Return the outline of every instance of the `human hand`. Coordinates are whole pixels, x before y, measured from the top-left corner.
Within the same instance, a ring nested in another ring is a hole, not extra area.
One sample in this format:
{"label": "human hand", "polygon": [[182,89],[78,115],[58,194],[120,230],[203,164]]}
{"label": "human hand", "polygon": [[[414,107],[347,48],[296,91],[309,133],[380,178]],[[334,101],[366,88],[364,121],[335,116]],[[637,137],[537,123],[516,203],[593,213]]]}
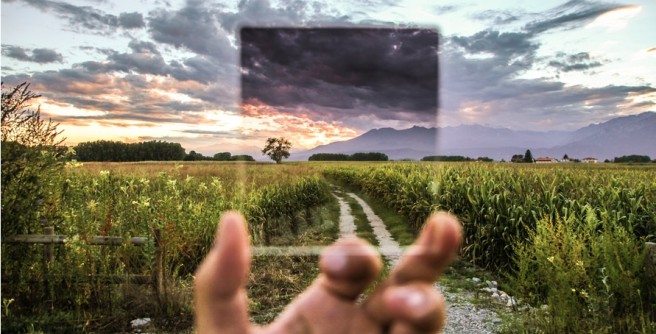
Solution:
{"label": "human hand", "polygon": [[197,333],[254,333],[261,334],[284,333],[304,334],[377,333],[408,334],[437,333],[445,326],[445,301],[433,285],[434,281],[453,259],[461,242],[461,226],[454,216],[444,213],[435,214],[430,217],[416,242],[406,253],[399,264],[388,277],[362,305],[355,305],[356,299],[377,276],[382,266],[380,257],[375,249],[363,240],[352,238],[339,241],[323,252],[319,262],[322,273],[307,290],[297,297],[273,323],[262,328],[250,324],[246,290],[251,254],[245,219],[239,213],[229,212],[222,216],[215,245],[197,271],[194,286],[195,320]]}

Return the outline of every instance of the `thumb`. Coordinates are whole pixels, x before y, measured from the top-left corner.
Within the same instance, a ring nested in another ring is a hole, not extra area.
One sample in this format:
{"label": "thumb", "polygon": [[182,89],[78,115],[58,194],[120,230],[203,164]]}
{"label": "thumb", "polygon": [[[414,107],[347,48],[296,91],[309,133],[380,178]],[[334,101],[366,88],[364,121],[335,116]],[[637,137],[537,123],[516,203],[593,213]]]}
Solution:
{"label": "thumb", "polygon": [[194,299],[197,329],[198,333],[249,333],[249,326],[247,304],[247,297],[244,287],[248,279],[249,268],[251,255],[246,222],[242,215],[236,212],[228,212],[222,216],[218,230],[215,245],[197,271],[194,283]]}

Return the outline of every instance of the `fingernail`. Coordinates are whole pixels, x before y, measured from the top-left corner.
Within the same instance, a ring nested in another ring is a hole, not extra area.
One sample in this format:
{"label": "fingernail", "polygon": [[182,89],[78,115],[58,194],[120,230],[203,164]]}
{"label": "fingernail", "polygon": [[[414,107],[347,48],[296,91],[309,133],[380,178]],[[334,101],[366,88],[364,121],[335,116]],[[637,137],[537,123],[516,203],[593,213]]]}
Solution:
{"label": "fingernail", "polygon": [[335,274],[340,272],[346,268],[348,260],[346,254],[339,250],[333,250],[323,256],[322,261],[323,266],[325,270],[332,274]]}
{"label": "fingernail", "polygon": [[399,303],[404,305],[403,309],[405,310],[404,312],[412,318],[420,318],[425,314],[428,301],[426,294],[422,292],[415,289],[409,288],[396,288],[389,292],[393,295],[389,296],[399,302]]}

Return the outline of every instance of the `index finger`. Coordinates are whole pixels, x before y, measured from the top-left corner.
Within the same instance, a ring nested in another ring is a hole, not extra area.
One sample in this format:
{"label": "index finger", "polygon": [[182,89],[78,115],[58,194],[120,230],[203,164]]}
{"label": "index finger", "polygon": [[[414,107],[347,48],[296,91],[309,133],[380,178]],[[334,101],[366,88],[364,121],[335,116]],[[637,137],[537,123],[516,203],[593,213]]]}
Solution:
{"label": "index finger", "polygon": [[419,237],[404,255],[400,263],[391,274],[389,279],[392,284],[403,284],[415,280],[433,282],[451,262],[455,256],[462,241],[462,228],[456,217],[450,214],[444,212],[440,212],[429,217],[424,228]]}

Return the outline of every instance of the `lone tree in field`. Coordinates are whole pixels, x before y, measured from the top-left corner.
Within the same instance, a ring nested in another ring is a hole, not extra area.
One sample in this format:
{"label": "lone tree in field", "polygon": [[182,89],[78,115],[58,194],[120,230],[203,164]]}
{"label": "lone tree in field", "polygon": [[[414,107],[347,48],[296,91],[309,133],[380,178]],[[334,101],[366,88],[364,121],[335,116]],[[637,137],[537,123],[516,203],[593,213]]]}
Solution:
{"label": "lone tree in field", "polygon": [[283,137],[272,137],[268,138],[262,153],[267,155],[278,164],[284,159],[288,158],[290,155],[289,151],[292,145],[292,143],[287,139]]}
{"label": "lone tree in field", "polygon": [[527,150],[524,156],[524,162],[529,163],[533,163],[534,161],[534,160],[530,151],[531,150]]}

